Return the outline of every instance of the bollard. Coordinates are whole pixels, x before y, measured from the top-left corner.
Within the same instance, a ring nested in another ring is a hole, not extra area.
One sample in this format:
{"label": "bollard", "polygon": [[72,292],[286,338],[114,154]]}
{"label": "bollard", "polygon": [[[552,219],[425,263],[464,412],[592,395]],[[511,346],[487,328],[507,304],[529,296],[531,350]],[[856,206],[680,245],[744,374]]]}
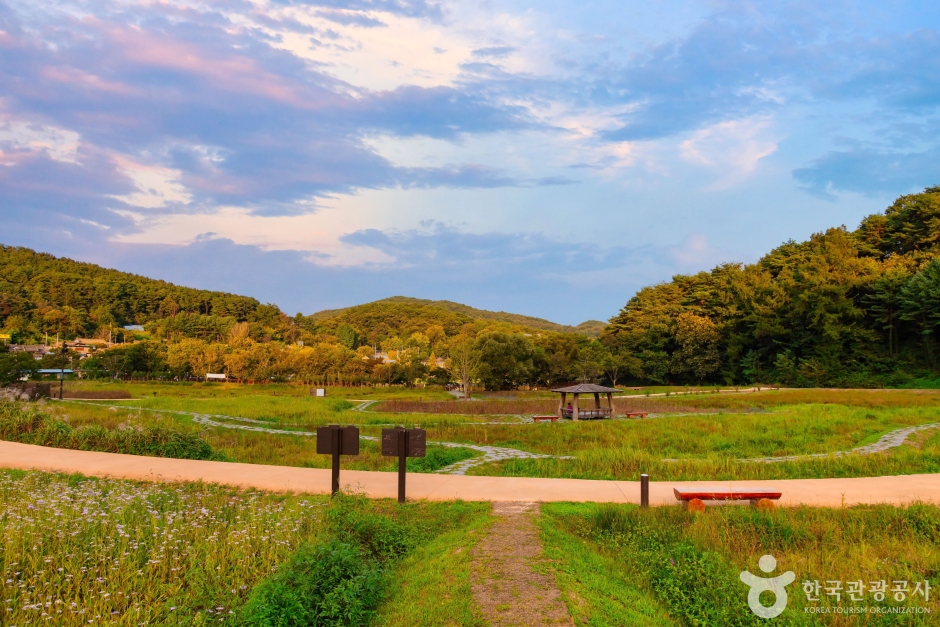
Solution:
{"label": "bollard", "polygon": [[640,506],[643,508],[649,508],[649,475],[644,473],[640,477]]}

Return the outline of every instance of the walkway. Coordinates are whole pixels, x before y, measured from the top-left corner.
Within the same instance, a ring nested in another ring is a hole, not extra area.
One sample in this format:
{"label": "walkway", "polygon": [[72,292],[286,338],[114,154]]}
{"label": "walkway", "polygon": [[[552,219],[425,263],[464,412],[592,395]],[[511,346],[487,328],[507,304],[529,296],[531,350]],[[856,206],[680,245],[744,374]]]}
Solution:
{"label": "walkway", "polygon": [[[465,475],[467,471],[474,467],[493,462],[499,462],[514,459],[572,459],[572,457],[535,453],[507,447],[436,441],[428,441],[429,445],[451,448],[463,448],[472,450],[483,454],[447,466],[438,470],[439,474]],[[195,423],[212,427],[250,431],[282,435],[316,437],[316,432],[308,431],[280,429],[260,425],[269,425],[270,421],[216,414],[206,414],[188,411],[159,409],[121,405],[120,408],[159,413],[191,416]],[[361,434],[360,440],[380,441],[380,437]],[[361,405],[352,409],[362,411],[365,406],[378,401],[362,401]],[[94,403],[65,399],[66,402],[95,405]],[[219,419],[250,424],[233,424],[229,422],[219,422]]]}
{"label": "walkway", "polygon": [[[201,481],[239,487],[285,492],[327,493],[330,485],[330,470],[160,458],[59,449],[0,441],[0,467],[150,481]],[[407,475],[408,494],[413,498],[436,500],[502,501],[559,501],[637,503],[639,499],[639,482],[507,477],[463,476],[416,473]],[[777,489],[783,492],[782,505],[836,506],[869,503],[905,504],[915,501],[940,503],[940,474],[887,477],[726,482],[650,482],[650,502],[654,505],[676,504],[672,487],[760,487]],[[341,484],[375,498],[394,498],[397,494],[397,473],[346,470],[341,473]]]}

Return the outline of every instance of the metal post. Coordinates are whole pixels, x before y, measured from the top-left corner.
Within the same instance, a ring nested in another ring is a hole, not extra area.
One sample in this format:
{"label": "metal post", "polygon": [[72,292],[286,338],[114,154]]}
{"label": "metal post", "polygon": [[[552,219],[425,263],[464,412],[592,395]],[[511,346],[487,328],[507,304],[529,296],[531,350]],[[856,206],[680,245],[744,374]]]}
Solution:
{"label": "metal post", "polygon": [[399,470],[398,473],[398,503],[404,503],[406,499],[406,469],[407,453],[408,431],[402,428],[398,433]]}
{"label": "metal post", "polygon": [[649,475],[644,473],[640,475],[640,490],[641,494],[640,499],[640,506],[643,508],[649,508]]}
{"label": "metal post", "polygon": [[340,452],[341,454],[341,433],[339,428],[331,428],[332,446],[332,495],[335,495],[339,490]]}
{"label": "metal post", "polygon": [[60,367],[60,400],[64,399],[63,398],[64,374],[64,369],[65,361],[67,354],[67,344],[63,341],[62,349],[61,347],[62,357]]}

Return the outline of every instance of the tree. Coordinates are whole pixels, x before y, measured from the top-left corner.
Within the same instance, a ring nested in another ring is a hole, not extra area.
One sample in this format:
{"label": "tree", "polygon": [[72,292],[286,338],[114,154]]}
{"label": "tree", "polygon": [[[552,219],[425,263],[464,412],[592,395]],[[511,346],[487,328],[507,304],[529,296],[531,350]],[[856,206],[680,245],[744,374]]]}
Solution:
{"label": "tree", "polygon": [[718,348],[719,336],[715,323],[708,318],[687,312],[677,316],[675,339],[680,348],[672,354],[672,371],[678,374],[689,373],[696,377],[699,381],[718,370],[720,365],[720,354]]}
{"label": "tree", "polygon": [[11,352],[6,345],[0,345],[0,385],[6,385],[17,382],[24,376],[34,376],[38,368],[37,361],[28,353],[24,351]]}
{"label": "tree", "polygon": [[926,358],[932,364],[935,358],[933,349],[937,327],[940,323],[940,260],[934,258],[923,269],[913,276],[901,290],[899,300],[902,308],[901,319],[915,322],[918,326],[923,339]]}
{"label": "tree", "polygon": [[534,374],[534,346],[528,338],[520,334],[512,334],[500,332],[487,332],[476,337],[473,350],[479,354],[479,363],[477,367],[477,376],[488,390],[512,389],[530,381]]}
{"label": "tree", "polygon": [[473,346],[474,340],[469,336],[462,334],[454,338],[450,346],[451,364],[455,378],[460,382],[464,398],[470,399],[470,392],[469,387],[479,365],[479,354],[474,351]]}
{"label": "tree", "polygon": [[344,323],[337,327],[336,334],[341,344],[349,349],[354,349],[357,347],[359,340],[359,335],[355,329],[349,325]]}

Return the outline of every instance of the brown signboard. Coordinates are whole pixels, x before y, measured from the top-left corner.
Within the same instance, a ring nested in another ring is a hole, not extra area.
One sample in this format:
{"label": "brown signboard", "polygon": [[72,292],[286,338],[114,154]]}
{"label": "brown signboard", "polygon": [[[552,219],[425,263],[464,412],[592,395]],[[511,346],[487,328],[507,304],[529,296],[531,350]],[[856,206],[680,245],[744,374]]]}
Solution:
{"label": "brown signboard", "polygon": [[333,431],[337,429],[340,433],[339,443],[340,445],[339,455],[359,455],[359,431],[357,427],[353,426],[340,427],[339,425],[331,425],[324,427],[317,427],[317,433],[316,452],[319,454],[333,454]]}
{"label": "brown signboard", "polygon": [[382,429],[382,456],[399,456],[399,433],[403,431],[407,434],[406,457],[426,457],[426,431],[422,429],[405,429],[400,428]]}

